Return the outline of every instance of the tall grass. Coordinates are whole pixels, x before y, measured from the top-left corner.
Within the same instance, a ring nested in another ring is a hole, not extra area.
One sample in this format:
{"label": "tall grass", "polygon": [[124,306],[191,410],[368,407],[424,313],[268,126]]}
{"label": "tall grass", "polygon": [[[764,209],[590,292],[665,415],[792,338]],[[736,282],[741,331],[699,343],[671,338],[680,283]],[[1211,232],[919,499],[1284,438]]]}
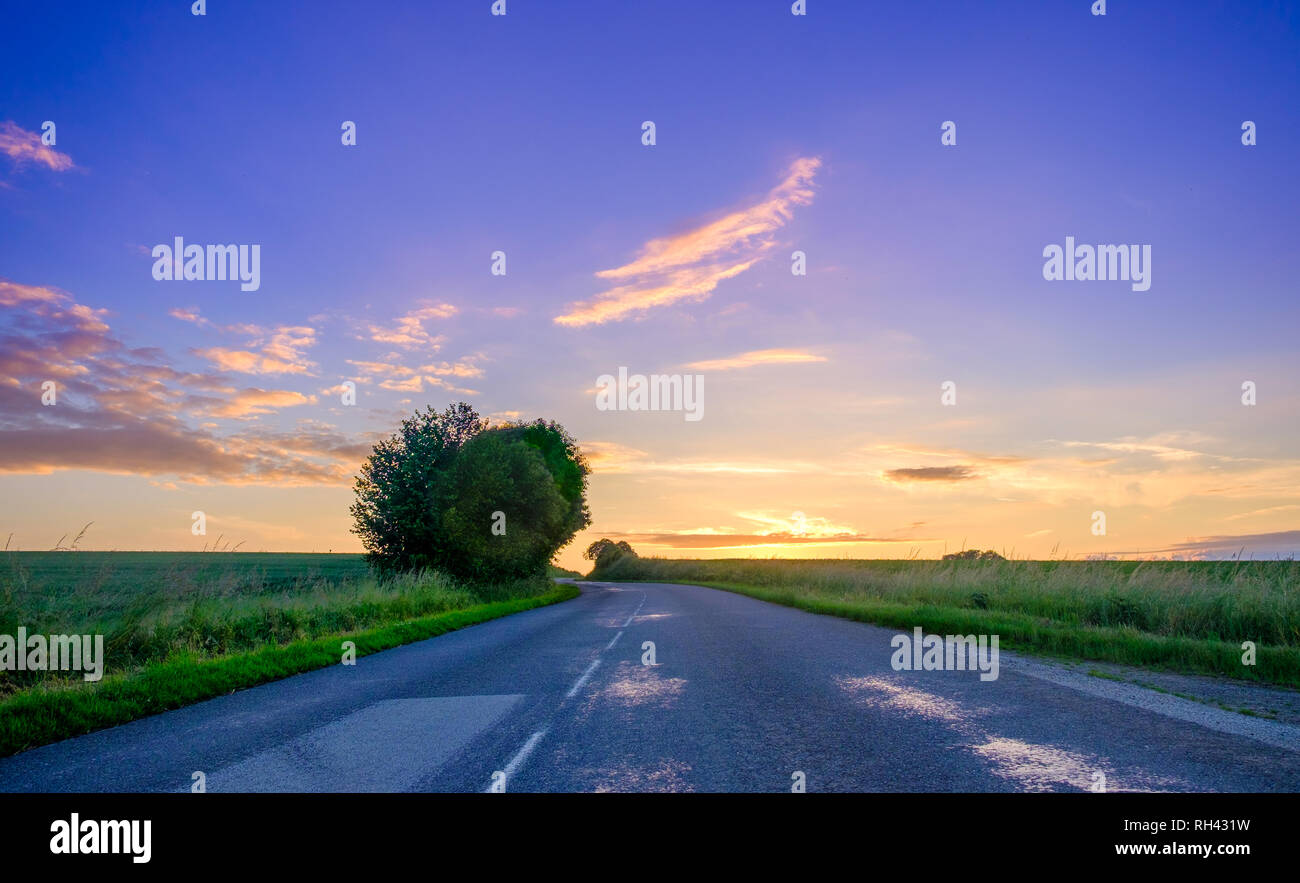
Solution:
{"label": "tall grass", "polygon": [[359,556],[240,553],[94,553],[67,551],[28,553],[0,551],[0,634],[13,634],[24,625],[30,634],[104,634],[104,678],[87,683],[80,672],[0,672],[0,756],[339,662],[342,638],[354,641],[359,656],[576,596],[577,588],[556,585],[546,576],[494,584],[462,583],[432,570],[381,580],[370,574]]}
{"label": "tall grass", "polygon": [[[593,574],[593,578],[693,583],[726,588],[778,603],[885,625],[1000,633],[1006,646],[1075,657],[1171,668],[1300,685],[1300,564],[1294,561],[1164,562],[1065,561],[923,561],[720,559],[708,560],[623,557]],[[1260,656],[1256,667],[1241,664],[1241,643],[1255,642]]]}
{"label": "tall grass", "polygon": [[[223,559],[217,567],[195,565],[192,556],[171,557],[161,553],[143,561],[133,552],[120,570],[114,554],[76,553],[9,553],[0,553],[0,634],[14,634],[21,625],[31,634],[104,634],[106,671],[129,672],[179,656],[202,659],[255,651],[268,646],[282,646],[324,635],[358,631],[489,603],[541,595],[554,587],[543,578],[503,584],[463,584],[433,570],[380,581],[363,568],[327,576],[306,567],[286,579],[281,561],[294,556],[242,556],[237,553],[202,556]],[[39,682],[48,685],[61,679],[74,683],[80,676],[69,672],[0,672],[0,697]],[[260,564],[276,564],[271,578]]]}
{"label": "tall grass", "polygon": [[702,580],[712,582],[734,582],[773,588],[787,587],[831,599],[865,598],[922,605],[1012,611],[1060,622],[1096,626],[1128,627],[1153,634],[1300,646],[1300,562],[1161,562],[766,560],[748,559],[692,560],[624,557],[596,576],[602,579]]}

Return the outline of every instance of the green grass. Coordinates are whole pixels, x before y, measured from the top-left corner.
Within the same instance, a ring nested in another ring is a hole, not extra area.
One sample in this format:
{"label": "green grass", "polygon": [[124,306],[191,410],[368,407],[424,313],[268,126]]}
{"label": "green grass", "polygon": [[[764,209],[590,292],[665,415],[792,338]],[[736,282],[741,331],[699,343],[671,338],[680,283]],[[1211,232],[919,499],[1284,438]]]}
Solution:
{"label": "green grass", "polygon": [[115,624],[145,603],[153,610],[201,601],[272,599],[321,587],[328,590],[366,582],[372,576],[361,554],[134,552],[4,552],[0,553],[0,627],[8,626],[14,615],[22,616],[29,628],[62,625],[72,629]]}
{"label": "green grass", "polygon": [[0,554],[0,634],[14,634],[21,624],[31,633],[105,635],[105,678],[86,683],[78,672],[0,672],[0,756],[341,661],[343,639],[356,642],[358,656],[530,608],[572,598],[578,590],[540,577],[498,584],[463,584],[434,571],[380,581],[370,574],[360,556],[241,553],[6,553]]}
{"label": "green grass", "polygon": [[[624,557],[592,578],[690,583],[709,586],[815,612],[904,629],[920,626],[933,634],[999,634],[1001,647],[1036,653],[1300,686],[1300,565],[1292,561],[1254,562],[1155,562],[1003,561],[983,562],[725,559],[703,560]],[[1257,643],[1257,665],[1242,665],[1242,641]]]}

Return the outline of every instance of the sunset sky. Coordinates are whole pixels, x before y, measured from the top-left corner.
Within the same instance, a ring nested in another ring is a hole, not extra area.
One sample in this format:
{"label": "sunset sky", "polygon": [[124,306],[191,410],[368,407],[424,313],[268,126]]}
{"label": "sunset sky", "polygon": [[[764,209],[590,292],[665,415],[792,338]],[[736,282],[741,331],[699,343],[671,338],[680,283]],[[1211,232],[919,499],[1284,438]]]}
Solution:
{"label": "sunset sky", "polygon": [[[0,532],[21,549],[45,549],[92,520],[83,549],[198,549],[222,535],[246,551],[361,551],[348,519],[352,476],[371,445],[414,408],[466,400],[486,416],[558,419],[590,455],[593,526],[560,556],[571,567],[592,538],[624,538],[644,554],[704,556],[934,557],[965,545],[1028,557],[1293,555],[1300,550],[1300,348],[1298,342],[1300,19],[1287,3],[1113,3],[1102,18],[1083,0],[999,4],[810,2],[807,16],[791,16],[789,2],[509,2],[506,17],[490,16],[488,0],[377,4],[210,2],[200,18],[185,3],[31,4],[5,11],[0,93]],[[259,244],[261,288],[244,292],[237,281],[154,281],[152,248],[180,236],[188,243]],[[704,416],[596,409],[596,379],[619,371],[704,376]],[[1151,283],[1044,280],[1044,248],[1070,236],[1080,243],[1151,245]],[[190,534],[192,511],[207,513],[207,537]],[[956,122],[957,145],[940,144],[942,122]],[[341,404],[340,384],[357,383],[357,405]],[[44,380],[57,382],[57,404],[41,405]],[[340,144],[346,120],[357,123],[357,146]],[[807,254],[807,275],[791,274],[793,251]],[[1242,382],[1255,382],[1257,405],[1242,405]],[[506,276],[489,272],[496,250],[506,252]],[[1256,123],[1258,144],[1242,146],[1245,120]],[[642,145],[642,122],[655,122],[657,144]],[[56,144],[41,144],[43,121],[56,123]],[[956,405],[941,404],[943,382],[956,383]],[[1092,534],[1094,511],[1106,512],[1106,536]]]}

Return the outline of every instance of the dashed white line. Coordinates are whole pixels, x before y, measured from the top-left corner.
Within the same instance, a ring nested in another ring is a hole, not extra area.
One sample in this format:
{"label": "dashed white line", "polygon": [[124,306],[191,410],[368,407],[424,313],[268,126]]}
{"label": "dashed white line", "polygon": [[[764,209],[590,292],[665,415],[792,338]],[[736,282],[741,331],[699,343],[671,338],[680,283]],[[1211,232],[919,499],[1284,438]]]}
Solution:
{"label": "dashed white line", "polygon": [[587,669],[573,685],[566,694],[566,698],[572,698],[577,692],[586,682],[594,672],[601,662],[598,656]]}
{"label": "dashed white line", "polygon": [[[546,733],[545,729],[533,733],[517,753],[510,760],[503,771],[507,783],[536,747]],[[486,791],[492,792],[491,784]]]}
{"label": "dashed white line", "polygon": [[[507,764],[503,772],[507,782],[527,759],[547,732],[546,728],[533,733]],[[566,698],[573,698],[591,677],[602,661],[598,656],[588,667],[566,694]],[[603,650],[608,650],[612,648],[645,604],[647,597],[644,590],[642,600],[617,633]],[[492,791],[492,786],[489,786],[488,791]]]}
{"label": "dashed white line", "polygon": [[643,607],[647,596],[643,591],[643,597],[641,602],[638,606],[628,618],[623,625],[623,628],[627,628],[632,622],[641,608]]}

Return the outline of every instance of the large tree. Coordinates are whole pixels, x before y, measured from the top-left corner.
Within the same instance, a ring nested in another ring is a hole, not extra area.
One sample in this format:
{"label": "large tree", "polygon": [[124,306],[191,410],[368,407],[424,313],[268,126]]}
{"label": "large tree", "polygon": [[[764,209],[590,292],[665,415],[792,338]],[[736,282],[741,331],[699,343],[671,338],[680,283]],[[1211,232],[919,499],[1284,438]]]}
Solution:
{"label": "large tree", "polygon": [[460,403],[439,414],[431,408],[403,421],[397,434],[379,443],[362,467],[356,483],[353,531],[361,537],[371,563],[385,573],[433,566],[469,578],[500,579],[540,572],[553,555],[591,521],[585,498],[588,467],[574,440],[555,422],[512,423],[490,428],[468,404]]}

